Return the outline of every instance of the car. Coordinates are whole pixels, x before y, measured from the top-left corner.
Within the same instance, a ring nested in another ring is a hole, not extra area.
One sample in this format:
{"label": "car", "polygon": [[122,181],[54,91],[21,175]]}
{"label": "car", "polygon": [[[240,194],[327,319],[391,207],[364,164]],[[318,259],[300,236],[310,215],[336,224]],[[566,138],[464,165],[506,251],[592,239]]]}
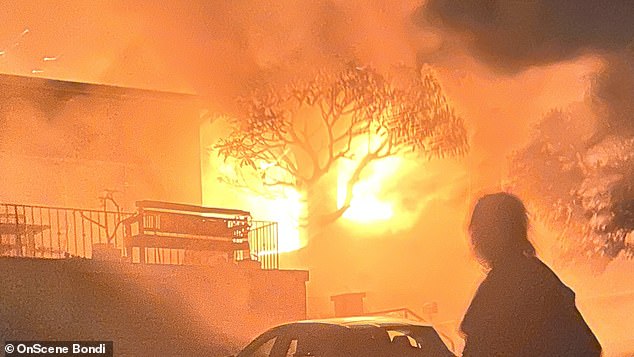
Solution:
{"label": "car", "polygon": [[450,357],[454,355],[447,347],[435,329],[430,325],[408,320],[388,317],[351,317],[347,318],[338,318],[300,321],[280,325],[265,332],[255,339],[235,356],[240,357],[347,357],[353,356],[402,357]]}

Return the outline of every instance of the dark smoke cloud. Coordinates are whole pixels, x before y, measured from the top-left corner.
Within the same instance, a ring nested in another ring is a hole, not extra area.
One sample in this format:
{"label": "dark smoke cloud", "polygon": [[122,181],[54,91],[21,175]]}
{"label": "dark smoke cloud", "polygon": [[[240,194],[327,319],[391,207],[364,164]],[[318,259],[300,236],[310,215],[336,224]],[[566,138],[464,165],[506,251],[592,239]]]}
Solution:
{"label": "dark smoke cloud", "polygon": [[570,59],[587,52],[611,52],[621,50],[634,40],[634,2],[630,0],[612,0],[606,1],[584,0],[543,0],[521,1],[493,0],[431,0],[419,9],[414,18],[421,25],[432,24],[460,35],[477,57],[500,71],[509,72],[517,72],[530,66],[554,63]]}
{"label": "dark smoke cloud", "polygon": [[611,134],[618,135],[622,137],[634,137],[634,48],[630,48],[607,57],[606,64],[603,70],[596,75],[593,82],[593,90],[590,96],[591,102],[598,116],[597,140],[601,136]]}

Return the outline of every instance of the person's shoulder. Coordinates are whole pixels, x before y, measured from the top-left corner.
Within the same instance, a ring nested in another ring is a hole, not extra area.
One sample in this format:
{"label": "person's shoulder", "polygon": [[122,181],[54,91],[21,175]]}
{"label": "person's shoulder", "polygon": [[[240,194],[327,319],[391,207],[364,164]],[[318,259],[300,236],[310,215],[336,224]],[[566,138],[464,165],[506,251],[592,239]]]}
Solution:
{"label": "person's shoulder", "polygon": [[550,288],[550,290],[554,291],[558,294],[567,299],[572,299],[574,302],[575,295],[572,289],[565,284],[555,272],[551,267],[537,257],[532,257],[529,259],[529,263],[534,271],[534,276],[541,281],[544,286]]}
{"label": "person's shoulder", "polygon": [[536,257],[529,257],[526,261],[530,267],[534,272],[536,274],[544,278],[552,279],[554,281],[562,283],[559,277],[550,266],[549,266],[540,259]]}

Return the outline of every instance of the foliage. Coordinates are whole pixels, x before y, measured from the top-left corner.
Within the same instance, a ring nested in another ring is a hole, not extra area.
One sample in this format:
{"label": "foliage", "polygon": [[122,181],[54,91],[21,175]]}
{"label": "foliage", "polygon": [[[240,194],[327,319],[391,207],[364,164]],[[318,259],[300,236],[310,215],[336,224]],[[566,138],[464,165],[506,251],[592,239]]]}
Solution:
{"label": "foliage", "polygon": [[535,129],[532,142],[513,157],[511,168],[513,188],[529,200],[539,216],[560,230],[566,247],[565,256],[570,262],[581,256],[601,256],[610,259],[620,256],[634,258],[634,124],[634,52],[629,49],[621,53],[606,57],[604,68],[595,75],[582,107],[586,112],[578,108],[568,112],[554,111],[544,117]]}
{"label": "foliage", "polygon": [[634,176],[634,137],[616,135],[612,132],[602,131],[600,122],[590,127],[577,113],[552,111],[536,126],[532,142],[511,158],[511,186],[514,191],[526,198],[536,214],[560,232],[563,245],[562,257],[570,263],[580,258],[601,256],[612,259],[620,255],[630,258],[634,256],[634,192],[632,184]]}
{"label": "foliage", "polygon": [[[246,112],[244,116],[231,119],[232,133],[215,144],[215,148],[225,161],[235,163],[240,177],[256,177],[260,184],[269,188],[278,186],[295,188],[301,191],[309,190],[342,159],[354,159],[356,167],[347,185],[347,195],[343,207],[322,217],[328,221],[336,220],[349,206],[352,199],[352,188],[359,180],[363,170],[372,162],[387,157],[412,153],[428,158],[461,155],[468,149],[463,119],[456,115],[447,102],[438,82],[431,73],[402,68],[397,75],[388,79],[371,68],[350,64],[338,73],[319,73],[310,80],[297,82],[282,89],[268,88],[255,91],[252,96],[240,100]],[[234,184],[250,184],[244,180],[233,180]]]}

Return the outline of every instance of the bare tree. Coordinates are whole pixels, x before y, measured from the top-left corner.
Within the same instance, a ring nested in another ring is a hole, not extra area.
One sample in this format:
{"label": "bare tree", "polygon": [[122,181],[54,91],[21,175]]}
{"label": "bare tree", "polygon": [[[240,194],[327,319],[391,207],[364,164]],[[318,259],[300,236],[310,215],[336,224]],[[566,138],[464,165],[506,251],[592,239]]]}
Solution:
{"label": "bare tree", "polygon": [[321,224],[333,223],[350,207],[353,196],[353,187],[360,179],[364,170],[373,162],[390,156],[412,154],[428,158],[461,155],[468,149],[466,132],[462,118],[456,115],[447,102],[439,84],[432,74],[410,69],[401,69],[398,76],[388,79],[371,68],[350,65],[336,74],[318,73],[312,80],[297,82],[281,90],[267,89],[254,92],[251,97],[240,100],[246,109],[244,117],[230,118],[233,128],[231,134],[219,141],[214,147],[225,161],[235,163],[238,173],[231,183],[253,187],[253,178],[257,179],[260,190],[278,187],[291,187],[307,193],[343,159],[351,159],[356,165],[346,185],[345,199],[342,206],[310,218]]}

